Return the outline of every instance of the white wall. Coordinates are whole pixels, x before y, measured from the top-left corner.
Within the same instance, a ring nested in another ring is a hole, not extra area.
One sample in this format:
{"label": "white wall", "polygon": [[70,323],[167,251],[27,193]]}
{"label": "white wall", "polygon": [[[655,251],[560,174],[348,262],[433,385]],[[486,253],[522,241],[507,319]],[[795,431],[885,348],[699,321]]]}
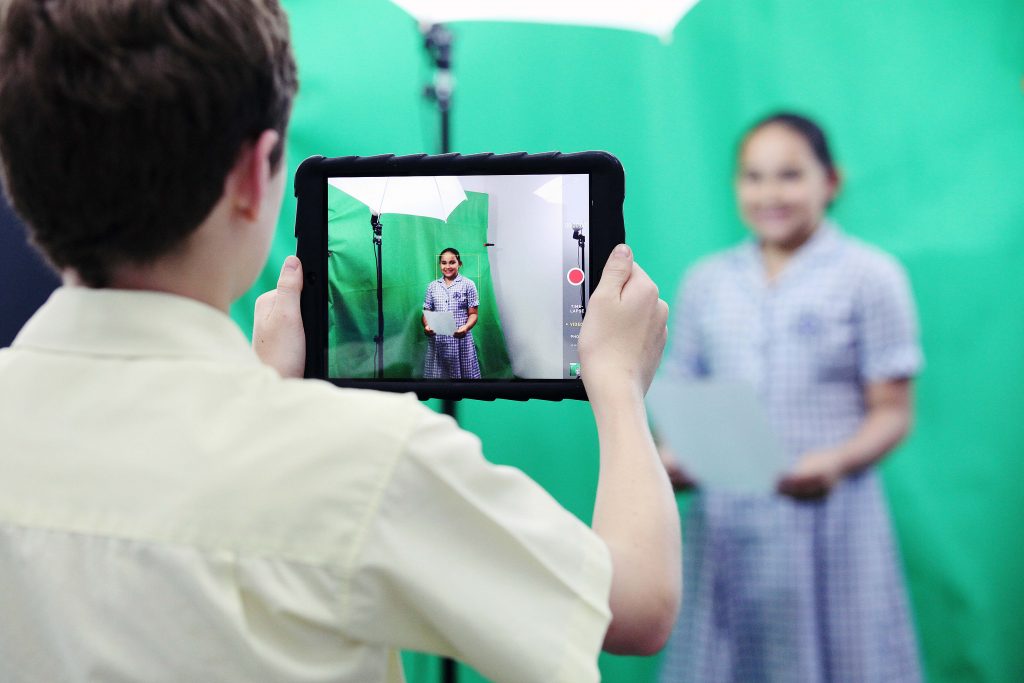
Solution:
{"label": "white wall", "polygon": [[488,193],[489,197],[488,241],[496,245],[488,248],[490,266],[500,318],[514,373],[523,378],[562,378],[563,301],[562,284],[564,277],[562,270],[564,232],[562,204],[548,201],[534,192],[559,176],[540,176],[463,176],[460,180],[465,190]]}

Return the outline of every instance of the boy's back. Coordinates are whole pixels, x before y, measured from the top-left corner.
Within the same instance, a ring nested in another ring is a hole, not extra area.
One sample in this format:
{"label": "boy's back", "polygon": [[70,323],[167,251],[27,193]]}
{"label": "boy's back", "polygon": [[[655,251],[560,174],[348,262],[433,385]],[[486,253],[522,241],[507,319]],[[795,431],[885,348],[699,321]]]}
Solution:
{"label": "boy's back", "polygon": [[[515,470],[490,467],[481,459],[477,441],[408,396],[336,389],[325,384],[283,379],[259,361],[240,332],[223,314],[197,302],[160,293],[62,288],[0,356],[0,432],[6,436],[0,463],[0,581],[5,596],[0,624],[0,679],[32,681],[95,677],[100,680],[396,680],[394,644],[464,657],[497,680],[541,680],[559,670],[597,676],[588,660],[600,644],[607,621],[608,553],[596,537]],[[531,655],[508,645],[519,639]],[[545,600],[522,601],[523,591]],[[445,585],[459,600],[447,602]]]}

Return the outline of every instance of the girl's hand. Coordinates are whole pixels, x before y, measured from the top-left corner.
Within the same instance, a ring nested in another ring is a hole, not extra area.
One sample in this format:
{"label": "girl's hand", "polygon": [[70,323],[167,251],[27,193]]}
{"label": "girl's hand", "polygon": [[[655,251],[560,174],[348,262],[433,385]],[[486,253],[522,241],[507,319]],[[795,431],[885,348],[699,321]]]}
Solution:
{"label": "girl's hand", "polygon": [[465,326],[461,326],[455,330],[453,334],[454,338],[464,338],[468,332],[468,328]]}
{"label": "girl's hand", "polygon": [[831,490],[844,476],[843,457],[839,451],[831,449],[808,452],[800,460],[792,471],[784,476],[778,483],[778,492],[800,499],[820,498],[827,495]]}
{"label": "girl's hand", "polygon": [[658,443],[657,446],[659,456],[668,476],[670,482],[675,491],[686,491],[696,488],[697,482],[691,478],[679,462],[670,448],[663,443]]}
{"label": "girl's hand", "polygon": [[429,325],[424,325],[424,331],[425,335],[429,337],[435,335],[435,333]]}

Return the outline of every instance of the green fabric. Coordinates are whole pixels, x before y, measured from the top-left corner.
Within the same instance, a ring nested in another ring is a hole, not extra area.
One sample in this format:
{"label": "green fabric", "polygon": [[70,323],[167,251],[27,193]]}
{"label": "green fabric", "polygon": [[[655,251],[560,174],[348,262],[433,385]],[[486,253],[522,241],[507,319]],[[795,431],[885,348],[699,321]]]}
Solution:
{"label": "green fabric", "polygon": [[[382,258],[385,342],[384,347],[384,378],[422,378],[427,344],[421,321],[425,291],[429,282],[439,277],[438,256],[443,248],[453,247],[459,250],[463,264],[459,273],[475,282],[479,298],[478,322],[472,331],[483,379],[511,378],[511,367],[500,325],[485,244],[488,224],[488,195],[467,191],[467,200],[454,209],[447,222],[432,218],[393,214],[382,215]],[[374,337],[377,331],[376,279],[369,208],[338,189],[329,186],[327,198],[328,226],[328,292],[330,329],[328,359],[329,377],[364,378],[374,377]]]}
{"label": "green fabric", "polygon": [[[700,256],[734,243],[745,234],[736,216],[730,182],[736,141],[751,120],[779,107],[795,108],[819,118],[830,134],[846,182],[833,214],[846,230],[896,255],[908,268],[919,306],[927,366],[917,384],[917,416],[913,435],[882,468],[906,570],[928,680],[939,683],[1024,681],[1024,555],[1016,551],[1024,532],[1024,421],[1019,417],[1024,401],[1024,98],[1024,4],[1017,0],[905,0],[899,3],[826,0],[701,0],[665,45],[652,37],[611,30],[518,24],[455,24],[452,147],[462,152],[607,149],[621,158],[627,173],[626,232],[638,259],[670,300],[685,269]],[[289,173],[305,156],[437,151],[437,115],[420,95],[430,76],[414,20],[385,0],[322,2],[288,0],[302,82],[289,145]],[[458,407],[461,424],[480,435],[488,458],[521,467],[582,519],[589,521],[597,472],[597,443],[588,407],[577,402],[464,402]],[[288,194],[267,271],[235,313],[248,330],[255,294],[273,287],[283,256],[293,250],[294,199]],[[601,657],[605,683],[642,683],[654,680],[658,658]],[[410,683],[439,680],[431,666],[410,658]],[[481,680],[464,670],[460,683]]]}

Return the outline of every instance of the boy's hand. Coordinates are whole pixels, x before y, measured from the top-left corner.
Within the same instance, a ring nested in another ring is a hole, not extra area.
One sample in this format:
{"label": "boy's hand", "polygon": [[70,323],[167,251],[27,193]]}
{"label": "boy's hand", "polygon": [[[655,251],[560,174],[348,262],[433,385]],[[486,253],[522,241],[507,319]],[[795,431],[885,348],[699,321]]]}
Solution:
{"label": "boy's hand", "polygon": [[253,334],[253,347],[258,357],[266,364],[276,369],[281,376],[287,378],[303,378],[305,363],[305,338],[300,309],[300,296],[303,284],[302,265],[296,256],[289,255],[284,262],[276,289],[260,295],[256,301]]}
{"label": "boy's hand", "polygon": [[659,298],[657,287],[635,262],[628,246],[620,245],[612,252],[590,301],[579,342],[582,375],[595,418],[600,446],[600,466],[592,527],[609,548],[613,567],[609,604],[612,614],[603,648],[614,653],[651,655],[666,643],[677,617],[681,588],[679,515],[676,502],[650,432],[643,400],[662,354],[666,338],[667,304]]}
{"label": "boy's hand", "polygon": [[600,283],[592,295],[580,336],[579,347],[583,379],[591,402],[607,397],[639,400],[646,393],[662,355],[667,335],[668,306],[659,296],[658,287],[634,261],[631,250],[625,245],[618,245],[610,256],[605,266]]}

